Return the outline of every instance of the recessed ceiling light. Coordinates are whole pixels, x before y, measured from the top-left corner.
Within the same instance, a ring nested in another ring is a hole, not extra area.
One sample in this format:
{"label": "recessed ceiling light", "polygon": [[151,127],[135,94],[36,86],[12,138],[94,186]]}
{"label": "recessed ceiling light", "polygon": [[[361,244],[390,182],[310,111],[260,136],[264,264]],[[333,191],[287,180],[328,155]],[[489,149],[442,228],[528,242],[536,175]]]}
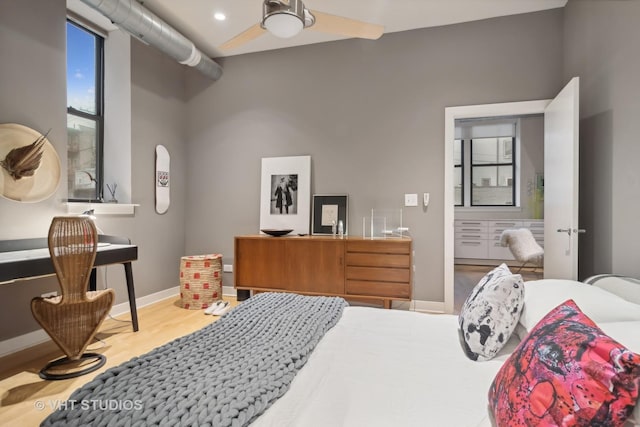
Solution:
{"label": "recessed ceiling light", "polygon": [[222,21],[226,20],[226,15],[224,13],[220,12],[216,12],[214,15],[214,18],[217,20]]}

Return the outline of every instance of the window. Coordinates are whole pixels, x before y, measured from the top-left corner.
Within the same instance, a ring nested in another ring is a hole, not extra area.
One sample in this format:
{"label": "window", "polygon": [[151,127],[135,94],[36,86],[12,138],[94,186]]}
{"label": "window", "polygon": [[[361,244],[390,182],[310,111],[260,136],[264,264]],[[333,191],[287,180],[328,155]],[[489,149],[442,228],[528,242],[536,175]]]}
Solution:
{"label": "window", "polygon": [[479,138],[471,140],[471,206],[515,206],[515,164],[512,160],[515,146],[515,137],[503,137],[501,138]]}
{"label": "window", "polygon": [[103,162],[102,158],[104,129],[103,110],[104,52],[103,54],[104,38],[70,21],[67,21],[67,120],[68,142],[67,152],[68,160],[67,172],[68,180],[68,199],[72,201],[97,201],[102,200]]}
{"label": "window", "polygon": [[518,189],[517,184],[519,180],[518,159],[516,155],[518,144],[519,119],[501,119],[497,120],[477,119],[455,121],[456,125],[453,151],[454,173],[454,204],[458,207],[483,207],[518,206]]}

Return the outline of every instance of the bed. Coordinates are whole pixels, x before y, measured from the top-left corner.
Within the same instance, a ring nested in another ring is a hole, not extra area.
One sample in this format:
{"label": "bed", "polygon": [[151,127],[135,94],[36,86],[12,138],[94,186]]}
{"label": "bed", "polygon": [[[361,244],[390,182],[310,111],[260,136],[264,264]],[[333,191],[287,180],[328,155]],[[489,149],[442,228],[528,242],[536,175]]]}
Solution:
{"label": "bed", "polygon": [[[640,353],[640,304],[625,299],[599,287],[596,279],[592,285],[571,281],[541,280],[523,284],[523,300],[511,335],[488,360],[473,360],[467,355],[459,317],[342,305],[340,298],[292,296],[288,294],[258,294],[205,329],[231,323],[245,327],[237,315],[239,308],[246,305],[255,314],[260,309],[246,303],[263,298],[301,298],[335,306],[339,314],[318,315],[318,321],[300,317],[279,330],[289,330],[301,323],[312,325],[309,331],[299,334],[308,338],[301,352],[293,353],[285,347],[286,356],[276,356],[277,362],[265,362],[271,366],[283,366],[282,372],[270,376],[269,384],[277,377],[279,386],[271,388],[269,399],[241,397],[251,402],[248,410],[227,400],[223,418],[213,410],[210,397],[203,397],[216,386],[210,372],[185,379],[192,391],[179,387],[166,387],[167,395],[153,404],[167,411],[161,415],[124,408],[74,411],[68,408],[55,412],[42,425],[83,425],[90,421],[92,425],[206,425],[299,426],[467,426],[472,427],[497,425],[487,395],[499,388],[495,383],[523,346],[521,341],[534,333],[551,310],[570,299],[609,336],[633,352]],[[148,376],[155,368],[144,371],[154,363],[161,363],[167,376],[178,369],[182,379],[190,369],[180,369],[183,350],[190,349],[189,358],[213,358],[201,343],[212,338],[200,331],[155,350],[147,360],[144,356],[120,367],[112,368],[75,392],[71,397],[74,402],[97,401],[114,397],[112,386]],[[218,371],[230,378],[239,373],[221,369],[236,362],[236,356],[228,356],[219,367],[209,363],[209,371]],[[640,295],[640,286],[631,280],[612,287],[623,290],[622,295]],[[263,348],[248,347],[254,352],[271,352],[267,348],[278,347],[262,332],[256,332],[254,337],[263,337]],[[636,402],[640,368],[635,366],[633,384],[625,389]],[[624,426],[640,426],[640,410],[637,405]],[[262,315],[278,324],[283,322],[272,318],[277,310],[270,305]],[[252,359],[243,355],[239,365],[252,372]],[[224,334],[225,340],[246,341],[250,338]],[[300,310],[302,317],[321,310],[315,307]],[[190,413],[190,407],[202,406],[197,414]],[[141,407],[152,406],[151,401],[142,400]],[[177,409],[166,410],[167,404]],[[292,341],[288,333],[284,341]],[[258,359],[256,366],[266,363]]]}

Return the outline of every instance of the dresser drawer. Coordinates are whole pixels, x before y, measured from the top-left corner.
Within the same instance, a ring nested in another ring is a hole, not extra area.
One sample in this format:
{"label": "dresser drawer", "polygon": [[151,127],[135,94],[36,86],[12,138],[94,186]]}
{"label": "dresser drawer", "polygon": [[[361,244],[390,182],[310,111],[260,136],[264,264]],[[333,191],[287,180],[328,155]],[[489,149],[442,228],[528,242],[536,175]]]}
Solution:
{"label": "dresser drawer", "polygon": [[524,220],[523,223],[523,227],[531,229],[532,232],[537,229],[544,230],[544,221],[542,220]]}
{"label": "dresser drawer", "polygon": [[369,281],[347,280],[345,286],[346,294],[351,295],[368,295],[385,297],[406,298],[410,298],[410,285],[407,283],[389,283],[373,281]]}
{"label": "dresser drawer", "polygon": [[373,253],[351,252],[346,253],[346,265],[348,266],[372,267],[370,266],[381,267],[410,268],[410,254],[387,254]]}
{"label": "dresser drawer", "polygon": [[505,227],[493,226],[495,227],[491,227],[489,231],[489,235],[494,236],[500,236],[504,230],[510,230],[522,228],[520,226],[514,227]]}
{"label": "dresser drawer", "polygon": [[487,229],[486,228],[478,227],[464,226],[466,227],[455,227],[455,233],[457,234],[461,234],[465,233],[474,234],[486,235],[487,231]]}
{"label": "dresser drawer", "polygon": [[410,254],[411,248],[411,241],[403,240],[371,240],[364,239],[360,240],[351,240],[346,242],[346,252],[353,252],[376,253],[389,254]]}
{"label": "dresser drawer", "polygon": [[488,259],[509,260],[513,260],[515,259],[512,254],[509,248],[501,246],[499,241],[489,242]]}
{"label": "dresser drawer", "polygon": [[462,240],[486,240],[487,236],[486,232],[461,231],[456,230],[455,233],[455,239]]}
{"label": "dresser drawer", "polygon": [[454,256],[457,258],[473,258],[486,259],[488,256],[488,240],[477,240],[459,239],[455,240]]}
{"label": "dresser drawer", "polygon": [[487,225],[487,221],[483,220],[455,220],[454,222],[454,226],[457,227],[477,227],[481,228],[486,229]]}
{"label": "dresser drawer", "polygon": [[410,269],[406,268],[390,268],[368,267],[346,266],[346,279],[349,280],[375,281],[388,282],[410,283]]}
{"label": "dresser drawer", "polygon": [[522,227],[523,223],[519,220],[493,220],[488,222],[488,227],[490,230],[500,228],[498,229],[518,228]]}

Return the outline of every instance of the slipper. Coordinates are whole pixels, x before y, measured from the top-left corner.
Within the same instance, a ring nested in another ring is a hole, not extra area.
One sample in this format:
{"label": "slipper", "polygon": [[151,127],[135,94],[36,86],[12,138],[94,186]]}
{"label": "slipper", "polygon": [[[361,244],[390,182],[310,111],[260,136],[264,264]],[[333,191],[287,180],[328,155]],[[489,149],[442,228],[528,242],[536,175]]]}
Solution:
{"label": "slipper", "polygon": [[223,301],[221,300],[219,300],[207,308],[205,309],[204,314],[208,315],[212,315],[214,311],[221,307],[223,305]]}
{"label": "slipper", "polygon": [[221,316],[230,310],[231,307],[229,302],[225,301],[224,301],[219,305],[220,306],[211,313],[215,316]]}

